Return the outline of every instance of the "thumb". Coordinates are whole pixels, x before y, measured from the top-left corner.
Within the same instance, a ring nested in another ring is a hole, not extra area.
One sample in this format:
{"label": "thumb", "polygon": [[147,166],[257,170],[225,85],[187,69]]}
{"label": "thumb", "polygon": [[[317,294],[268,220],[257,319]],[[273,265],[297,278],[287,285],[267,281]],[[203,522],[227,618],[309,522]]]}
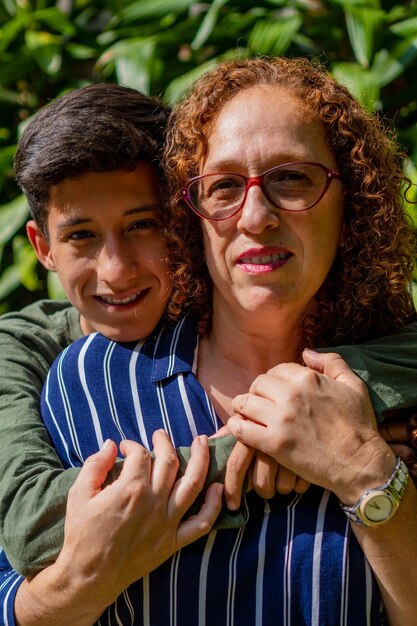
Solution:
{"label": "thumb", "polygon": [[327,376],[333,380],[346,384],[352,387],[362,385],[361,379],[353,372],[349,366],[339,354],[335,353],[320,353],[310,349],[306,348],[302,354],[304,362],[307,366]]}
{"label": "thumb", "polygon": [[86,489],[92,496],[100,491],[105,480],[108,474],[114,465],[117,453],[117,446],[113,441],[107,440],[98,452],[88,457],[82,467],[78,477],[73,485]]}

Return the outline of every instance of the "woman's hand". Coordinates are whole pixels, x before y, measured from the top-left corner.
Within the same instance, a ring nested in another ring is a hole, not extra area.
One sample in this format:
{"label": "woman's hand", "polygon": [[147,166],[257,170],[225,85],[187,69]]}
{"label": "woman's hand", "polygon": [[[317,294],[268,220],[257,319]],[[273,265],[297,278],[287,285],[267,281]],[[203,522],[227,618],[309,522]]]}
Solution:
{"label": "woman's hand", "polygon": [[304,357],[307,367],[291,364],[279,365],[255,380],[248,394],[237,396],[231,405],[237,414],[228,420],[228,428],[239,440],[271,456],[279,463],[307,481],[332,490],[345,504],[354,504],[365,490],[378,484],[382,484],[391,473],[395,465],[395,456],[378,433],[372,408],[364,383],[354,374],[341,357],[335,354],[321,354],[305,350]]}

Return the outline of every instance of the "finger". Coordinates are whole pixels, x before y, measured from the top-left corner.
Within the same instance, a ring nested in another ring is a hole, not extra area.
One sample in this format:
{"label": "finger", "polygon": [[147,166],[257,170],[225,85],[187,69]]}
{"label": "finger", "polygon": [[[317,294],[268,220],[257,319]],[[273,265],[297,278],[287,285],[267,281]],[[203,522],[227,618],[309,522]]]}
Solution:
{"label": "finger", "polygon": [[176,482],[172,490],[168,505],[169,514],[180,519],[189,508],[203,488],[209,465],[209,457],[208,438],[204,434],[194,439],[191,446],[191,456],[186,468],[184,475]]}
{"label": "finger", "polygon": [[112,441],[107,439],[100,451],[88,457],[83,465],[77,478],[72,487],[72,491],[81,491],[91,496],[101,491],[102,486],[109,472],[115,463],[117,452],[117,445]]}
{"label": "finger", "polygon": [[120,449],[126,458],[119,478],[127,482],[135,480],[143,480],[150,483],[151,471],[151,459],[149,451],[138,443],[130,440],[123,440],[120,444]]}
{"label": "finger", "polygon": [[177,538],[178,548],[181,548],[196,540],[206,534],[210,531],[220,512],[222,507],[222,503],[223,485],[219,483],[214,483],[206,490],[205,500],[198,514],[192,516],[183,521],[178,527]]}
{"label": "finger", "polygon": [[333,353],[320,353],[309,349],[305,349],[302,354],[305,364],[309,367],[333,379],[354,387],[362,387],[364,383],[361,380],[351,369],[349,366],[339,354]]}
{"label": "finger", "polygon": [[277,473],[276,482],[276,489],[278,493],[284,494],[288,494],[292,492],[295,488],[296,484],[296,479],[297,477],[295,473],[283,466],[279,465]]}
{"label": "finger", "polygon": [[[232,401],[233,410],[240,416],[246,417],[260,425],[266,426],[272,419],[276,419],[278,414],[279,408],[273,398],[268,397],[269,390],[273,395],[275,386],[272,376],[262,382],[262,390],[263,396],[250,393],[238,395]],[[228,427],[230,432],[235,433],[230,430],[230,422],[234,415],[228,421]]]}
{"label": "finger", "polygon": [[237,442],[227,460],[224,484],[224,491],[226,506],[231,510],[237,510],[240,506],[243,487],[245,477],[254,455],[254,450],[240,442]]}
{"label": "finger", "polygon": [[154,451],[155,459],[152,465],[151,481],[154,492],[160,494],[169,494],[174,484],[178,472],[179,462],[176,452],[167,434],[164,431],[160,430],[154,432],[152,439],[154,447]]}
{"label": "finger", "polygon": [[268,454],[268,430],[262,425],[257,423],[251,419],[247,420],[243,419],[240,415],[235,415],[228,419],[228,429],[238,440]]}
{"label": "finger", "polygon": [[386,422],[380,425],[379,430],[380,435],[388,442],[402,442],[406,443],[408,438],[408,431],[406,422]]}
{"label": "finger", "polygon": [[[275,495],[276,489],[277,475],[279,468],[278,462],[269,456],[261,452],[256,452],[254,467],[252,474],[252,478],[253,488],[259,496],[265,499],[270,499]],[[284,491],[283,493],[288,493]]]}
{"label": "finger", "polygon": [[296,476],[296,481],[295,485],[294,490],[297,493],[302,494],[306,492],[310,486],[311,483],[304,479],[299,476]]}
{"label": "finger", "polygon": [[396,443],[394,444],[389,444],[389,446],[396,456],[399,456],[404,462],[408,466],[417,463],[417,456],[413,449],[406,445]]}
{"label": "finger", "polygon": [[229,435],[230,433],[228,432],[227,425],[224,425],[217,431],[212,435],[208,438],[211,439],[217,438],[219,437],[223,437]]}

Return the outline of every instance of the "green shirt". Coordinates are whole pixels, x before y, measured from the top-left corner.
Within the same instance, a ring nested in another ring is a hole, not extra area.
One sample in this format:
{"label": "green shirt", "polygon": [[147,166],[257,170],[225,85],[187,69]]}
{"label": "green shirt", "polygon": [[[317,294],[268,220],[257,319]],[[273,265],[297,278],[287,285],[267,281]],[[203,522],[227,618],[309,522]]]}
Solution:
{"label": "green shirt", "polygon": [[[68,345],[82,336],[78,312],[67,302],[40,301],[17,313],[5,314],[0,320],[0,542],[14,568],[26,575],[33,575],[55,559],[62,545],[64,520],[67,494],[80,469],[64,470],[51,444],[39,412],[40,393],[49,368],[60,352]],[[351,366],[367,383],[378,418],[382,419],[387,411],[417,406],[417,322],[395,335],[360,346],[346,346],[328,349],[340,353]],[[221,442],[216,444],[216,458],[221,466],[227,453]]]}

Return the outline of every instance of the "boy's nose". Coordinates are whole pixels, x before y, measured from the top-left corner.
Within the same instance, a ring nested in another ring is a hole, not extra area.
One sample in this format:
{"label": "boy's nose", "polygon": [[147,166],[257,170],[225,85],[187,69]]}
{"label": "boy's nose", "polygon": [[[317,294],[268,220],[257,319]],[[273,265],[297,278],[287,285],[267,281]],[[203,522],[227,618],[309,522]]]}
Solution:
{"label": "boy's nose", "polygon": [[136,276],[136,263],[130,249],[125,243],[112,241],[103,247],[97,259],[97,275],[98,279],[111,285],[122,284],[126,284],[132,277]]}

